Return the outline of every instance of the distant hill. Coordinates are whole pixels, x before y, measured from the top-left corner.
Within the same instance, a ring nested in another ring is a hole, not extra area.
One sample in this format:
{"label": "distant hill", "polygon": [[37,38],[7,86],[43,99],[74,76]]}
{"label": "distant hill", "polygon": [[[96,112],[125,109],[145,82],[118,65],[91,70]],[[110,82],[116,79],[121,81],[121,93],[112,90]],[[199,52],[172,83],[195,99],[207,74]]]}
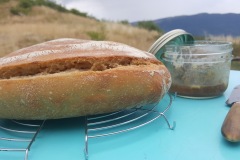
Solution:
{"label": "distant hill", "polygon": [[240,36],[240,14],[235,14],[231,13],[227,14],[213,14],[201,13],[201,14],[186,16],[179,16],[160,19],[154,20],[153,22],[159,26],[162,30],[166,32],[175,29],[183,29],[190,33],[191,33],[195,36],[204,36],[208,35],[221,36],[219,35],[227,36],[229,35],[234,37],[239,36]]}
{"label": "distant hill", "polygon": [[131,25],[118,22],[111,22],[98,20],[92,17],[90,17],[86,14],[76,10],[68,10],[62,6],[60,6],[53,1],[47,0],[0,0],[0,57],[19,49],[32,45],[54,39],[61,38],[74,38],[92,40],[100,40],[113,41],[127,44],[142,50],[147,50],[156,40],[160,35],[160,33],[153,31],[149,31],[145,29],[131,26]]}

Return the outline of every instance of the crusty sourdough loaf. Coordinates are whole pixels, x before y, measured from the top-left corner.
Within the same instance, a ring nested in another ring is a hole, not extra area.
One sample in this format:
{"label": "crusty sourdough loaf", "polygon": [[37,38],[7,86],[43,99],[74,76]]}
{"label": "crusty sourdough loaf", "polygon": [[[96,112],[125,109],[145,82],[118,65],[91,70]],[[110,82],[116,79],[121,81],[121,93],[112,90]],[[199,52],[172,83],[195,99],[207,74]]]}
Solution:
{"label": "crusty sourdough loaf", "polygon": [[104,41],[93,41],[74,39],[57,39],[18,50],[0,59],[0,118],[13,119],[54,119],[81,116],[112,112],[123,109],[158,102],[169,89],[171,82],[170,74],[163,64],[159,61],[151,54],[120,43]]}

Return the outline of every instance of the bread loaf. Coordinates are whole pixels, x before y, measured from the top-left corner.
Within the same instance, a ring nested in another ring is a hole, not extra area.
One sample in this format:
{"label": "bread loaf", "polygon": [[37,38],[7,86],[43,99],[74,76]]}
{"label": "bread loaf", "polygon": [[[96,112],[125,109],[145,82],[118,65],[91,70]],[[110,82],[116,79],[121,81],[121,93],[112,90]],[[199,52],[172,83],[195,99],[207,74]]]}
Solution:
{"label": "bread loaf", "polygon": [[170,74],[163,64],[159,61],[151,54],[120,43],[104,41],[93,41],[74,39],[57,39],[18,50],[0,59],[0,118],[13,119],[26,119],[30,120],[53,119],[90,115],[111,112],[134,107],[158,102],[169,89],[171,82]]}

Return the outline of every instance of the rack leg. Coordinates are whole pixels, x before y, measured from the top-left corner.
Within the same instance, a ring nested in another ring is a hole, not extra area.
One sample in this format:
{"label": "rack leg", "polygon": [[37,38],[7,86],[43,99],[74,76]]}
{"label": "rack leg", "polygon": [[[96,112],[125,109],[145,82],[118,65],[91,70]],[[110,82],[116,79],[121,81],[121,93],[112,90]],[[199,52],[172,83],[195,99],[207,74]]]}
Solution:
{"label": "rack leg", "polygon": [[164,118],[169,128],[169,129],[174,130],[176,126],[176,122],[174,120],[172,127],[170,124],[168,120],[164,114],[162,113],[160,113]]}
{"label": "rack leg", "polygon": [[84,150],[85,160],[88,160],[88,134],[87,121],[87,115],[85,118],[85,146]]}

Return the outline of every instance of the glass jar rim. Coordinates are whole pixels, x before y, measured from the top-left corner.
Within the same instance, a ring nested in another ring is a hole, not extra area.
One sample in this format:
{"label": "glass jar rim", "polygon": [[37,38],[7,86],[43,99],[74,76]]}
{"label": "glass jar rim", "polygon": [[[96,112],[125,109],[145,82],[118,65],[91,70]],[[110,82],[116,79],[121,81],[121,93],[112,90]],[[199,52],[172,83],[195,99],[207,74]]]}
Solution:
{"label": "glass jar rim", "polygon": [[[206,55],[204,56],[213,55],[221,55],[231,53],[233,49],[232,44],[232,42],[220,41],[202,41],[198,40],[200,41],[188,42],[187,42],[183,44],[169,44],[165,46],[165,51],[164,55],[176,55],[178,54],[185,55],[194,54],[192,55],[197,56]],[[196,52],[197,48],[199,50],[197,54]],[[203,52],[200,52],[201,51]],[[196,53],[193,53],[194,52]]]}
{"label": "glass jar rim", "polygon": [[233,48],[231,42],[219,41],[195,41],[195,42],[184,44],[170,44],[165,46],[165,51],[162,56],[161,59],[165,61],[172,61],[172,62],[176,61],[184,63],[194,62],[198,63],[207,62],[207,63],[212,62],[216,62],[231,61],[232,59],[232,52]]}
{"label": "glass jar rim", "polygon": [[176,47],[177,46],[181,47],[186,46],[194,46],[198,47],[205,46],[210,46],[208,45],[217,46],[215,47],[220,46],[224,46],[224,45],[228,46],[232,46],[232,42],[226,41],[218,41],[202,40],[195,40],[193,41],[188,41],[184,43],[180,44],[167,44],[164,46],[172,46]]}

